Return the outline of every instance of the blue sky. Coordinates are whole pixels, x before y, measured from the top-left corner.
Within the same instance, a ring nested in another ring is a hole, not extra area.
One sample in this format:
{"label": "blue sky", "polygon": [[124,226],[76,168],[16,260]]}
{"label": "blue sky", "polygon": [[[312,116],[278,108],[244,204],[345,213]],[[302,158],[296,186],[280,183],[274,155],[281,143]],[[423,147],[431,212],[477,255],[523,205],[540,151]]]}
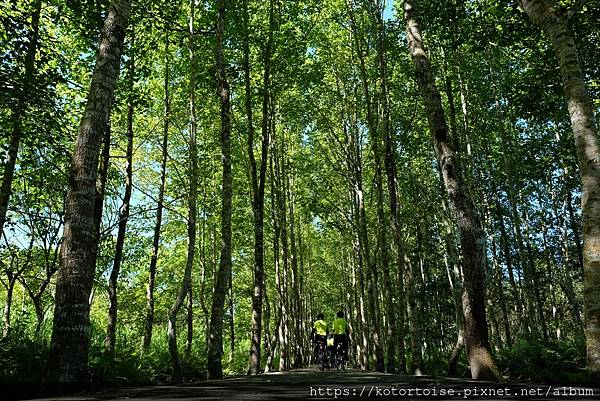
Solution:
{"label": "blue sky", "polygon": [[393,18],[393,0],[384,0],[384,2],[385,6],[383,15],[384,19],[385,20],[389,20]]}

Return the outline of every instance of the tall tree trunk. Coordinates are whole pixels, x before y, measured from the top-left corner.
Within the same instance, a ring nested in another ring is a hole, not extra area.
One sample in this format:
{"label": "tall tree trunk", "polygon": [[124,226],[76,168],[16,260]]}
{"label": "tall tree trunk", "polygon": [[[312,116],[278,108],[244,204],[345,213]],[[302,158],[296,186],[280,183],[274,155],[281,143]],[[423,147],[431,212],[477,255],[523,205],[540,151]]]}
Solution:
{"label": "tall tree trunk", "polygon": [[191,276],[194,263],[197,219],[197,191],[198,169],[197,139],[196,96],[195,92],[196,82],[196,61],[194,47],[195,0],[191,0],[188,33],[188,47],[190,66],[189,91],[190,121],[190,126],[188,142],[189,162],[189,183],[187,229],[188,241],[186,263],[181,286],[174,302],[168,312],[168,325],[167,329],[168,345],[174,377],[176,381],[181,380],[182,373],[177,342],[177,315],[187,296],[191,285]]}
{"label": "tall tree trunk", "polygon": [[289,193],[290,239],[291,261],[292,305],[293,315],[292,317],[294,338],[293,343],[294,351],[294,363],[293,368],[297,369],[302,367],[302,341],[303,335],[302,328],[300,290],[300,277],[298,273],[298,265],[296,241],[295,212],[294,204],[295,200],[293,175],[292,175]]}
{"label": "tall tree trunk", "polygon": [[281,189],[277,192],[279,196],[278,203],[280,222],[280,230],[281,246],[280,251],[281,263],[280,267],[281,275],[280,283],[281,287],[282,312],[280,329],[281,331],[280,337],[283,341],[280,344],[280,360],[279,371],[287,371],[289,367],[289,362],[290,358],[289,351],[289,319],[290,309],[288,293],[289,250],[288,248],[287,209],[287,189],[288,185],[287,178],[287,167],[285,140],[285,133],[282,133],[281,142],[281,148],[275,159],[280,161],[276,165],[276,173],[278,170],[279,184]]}
{"label": "tall tree trunk", "polygon": [[354,40],[355,50],[359,60],[360,74],[362,85],[363,94],[366,103],[367,121],[372,149],[374,154],[375,184],[375,194],[377,214],[378,229],[376,258],[370,258],[367,243],[366,225],[363,235],[365,247],[365,259],[368,266],[368,305],[372,339],[375,351],[375,370],[382,373],[385,369],[383,351],[379,320],[379,309],[375,291],[378,287],[378,259],[386,270],[389,264],[384,227],[385,221],[383,210],[383,184],[381,168],[381,160],[380,139],[377,135],[377,117],[374,112],[370,91],[364,51],[361,41],[362,39],[354,15],[353,5],[349,3],[348,8],[350,15],[352,29],[354,33]]}
{"label": "tall tree trunk", "polygon": [[[452,223],[449,217],[449,212],[446,200],[443,200],[445,239],[446,255],[444,259],[455,312],[455,318],[457,329],[457,340],[449,358],[447,372],[449,376],[453,376],[457,375],[457,366],[460,355],[464,347],[464,320],[462,310],[461,296],[462,290],[462,276],[459,261],[456,252],[456,245]],[[442,181],[439,183],[443,185]]]}
{"label": "tall tree trunk", "polygon": [[244,26],[245,30],[244,49],[244,65],[246,100],[246,109],[248,128],[248,155],[251,167],[252,189],[252,203],[254,222],[254,289],[252,303],[252,327],[251,342],[248,373],[253,374],[259,374],[261,354],[260,346],[261,338],[262,312],[264,273],[264,203],[265,183],[269,142],[269,109],[271,68],[271,58],[273,39],[273,28],[274,22],[273,1],[269,2],[269,32],[263,55],[264,59],[262,113],[262,121],[261,128],[262,134],[260,164],[258,173],[254,153],[254,130],[252,120],[252,96],[250,74],[249,56],[250,52],[249,47],[250,34],[248,24],[249,15],[248,8],[248,0],[244,0]]}
{"label": "tall tree trunk", "polygon": [[155,224],[154,229],[152,247],[152,252],[149,269],[149,278],[146,295],[147,303],[147,307],[145,323],[145,328],[143,340],[143,349],[147,350],[150,346],[152,335],[154,319],[154,292],[157,262],[160,239],[160,232],[162,224],[162,220],[166,175],[166,170],[170,115],[169,72],[169,37],[170,31],[165,28],[165,45],[164,50],[165,54],[164,67],[164,84],[163,82],[164,98],[163,135],[162,142],[161,171]]}
{"label": "tall tree trunk", "polygon": [[[133,120],[134,108],[133,99],[134,95],[133,92],[135,69],[135,59],[134,54],[130,55],[128,76],[129,84],[129,94],[127,114],[127,136],[126,159],[126,169],[125,186],[123,200],[119,215],[118,229],[113,266],[109,279],[108,292],[110,305],[109,306],[107,322],[107,332],[105,340],[105,350],[109,355],[114,355],[116,339],[117,311],[118,310],[117,297],[117,286],[122,260],[126,228],[128,221],[130,209],[130,202],[132,191],[132,178],[133,144],[134,135],[133,128]],[[131,52],[134,53],[134,44],[132,35],[131,46]]]}
{"label": "tall tree trunk", "polygon": [[279,363],[279,371],[285,370],[285,361],[287,357],[283,346],[285,342],[283,330],[283,325],[282,321],[287,315],[285,304],[283,288],[281,277],[280,250],[280,240],[281,230],[279,220],[279,215],[280,211],[278,206],[280,195],[280,185],[281,183],[277,158],[276,145],[270,154],[271,198],[271,214],[274,233],[273,246],[273,252],[275,276],[275,284],[277,293],[278,311],[277,326],[275,331],[279,345],[280,358]]}
{"label": "tall tree trunk", "polygon": [[225,0],[217,0],[218,18],[216,28],[216,57],[218,89],[221,108],[221,139],[223,174],[222,182],[221,245],[220,261],[214,291],[209,330],[208,351],[208,379],[217,379],[223,376],[221,359],[223,351],[223,325],[224,303],[231,262],[231,251],[232,231],[231,226],[232,204],[231,140],[230,103],[230,93],[229,86],[226,76],[226,68],[224,56],[224,47],[225,41],[224,34]]}
{"label": "tall tree trunk", "polygon": [[129,0],[113,0],[109,8],[100,40],[95,69],[93,75],[88,99],[73,152],[69,185],[65,205],[65,222],[56,287],[56,300],[52,336],[48,360],[47,375],[49,381],[70,382],[85,382],[88,375],[87,369],[89,342],[89,298],[93,283],[98,246],[99,234],[95,228],[95,188],[99,151],[102,136],[106,131],[111,110],[114,90],[118,72],[129,13],[130,4]]}
{"label": "tall tree trunk", "polygon": [[473,202],[465,185],[458,165],[446,122],[439,93],[432,75],[431,68],[423,43],[421,31],[414,14],[414,0],[404,0],[404,15],[406,20],[408,41],[416,73],[416,77],[425,105],[431,133],[433,137],[437,159],[443,175],[445,187],[452,204],[459,227],[463,260],[464,285],[463,300],[463,310],[465,326],[465,344],[472,377],[476,379],[492,378],[497,379],[499,375],[490,351],[485,305],[485,238],[481,222],[475,210]]}
{"label": "tall tree trunk", "polygon": [[[396,258],[397,269],[401,269],[401,261],[402,250],[399,226],[399,215],[397,203],[395,153],[395,142],[392,137],[389,127],[389,104],[387,82],[387,61],[385,41],[385,28],[383,19],[384,3],[380,0],[376,0],[374,13],[377,30],[377,39],[379,74],[381,97],[381,120],[382,124],[381,135],[384,146],[384,163],[386,171],[389,196],[390,216],[393,240],[397,251]],[[381,218],[379,230],[382,234],[381,242],[382,254],[382,262],[385,296],[385,312],[388,329],[388,335],[386,355],[386,372],[395,374],[396,356],[396,337],[403,334],[401,325],[399,335],[397,327],[396,307],[393,302],[393,289],[389,270],[391,266],[388,259],[387,244],[385,240],[385,226],[383,212],[383,193],[381,195],[381,204],[377,211]],[[380,183],[381,193],[383,190],[383,183]],[[401,357],[403,358],[404,350],[401,350]]]}
{"label": "tall tree trunk", "polygon": [[358,283],[359,297],[358,297],[360,329],[360,342],[357,341],[357,357],[361,369],[368,370],[368,328],[365,304],[365,265],[368,264],[369,255],[368,246],[367,223],[364,199],[361,164],[360,140],[358,134],[358,128],[355,123],[352,130],[353,145],[355,158],[354,179],[354,184],[355,219],[357,228],[356,239],[358,270]]}
{"label": "tall tree trunk", "polygon": [[544,0],[523,0],[522,5],[527,14],[544,32],[551,42],[557,57],[567,101],[575,142],[577,156],[582,183],[582,207],[584,287],[585,331],[586,336],[588,369],[591,376],[600,379],[600,150],[598,142],[598,131],[594,115],[593,106],[588,94],[579,60],[578,52],[573,37],[568,30],[568,18],[564,14],[553,9]]}
{"label": "tall tree trunk", "polygon": [[42,0],[33,0],[33,12],[31,16],[31,23],[29,32],[24,66],[25,68],[23,80],[24,84],[13,113],[12,120],[12,131],[10,137],[8,149],[6,156],[3,162],[4,166],[3,174],[0,186],[0,237],[2,237],[10,197],[16,162],[23,133],[23,120],[27,114],[27,99],[34,94],[35,88],[35,59],[39,37],[39,26],[42,3]]}

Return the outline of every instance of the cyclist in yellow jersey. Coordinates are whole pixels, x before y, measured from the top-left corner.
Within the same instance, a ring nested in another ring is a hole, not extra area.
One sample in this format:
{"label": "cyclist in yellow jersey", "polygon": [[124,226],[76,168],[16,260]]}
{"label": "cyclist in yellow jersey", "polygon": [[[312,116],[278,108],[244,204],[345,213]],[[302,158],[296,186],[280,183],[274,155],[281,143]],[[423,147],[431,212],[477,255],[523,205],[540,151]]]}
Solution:
{"label": "cyclist in yellow jersey", "polygon": [[333,322],[333,328],[335,348],[341,343],[344,351],[344,356],[345,360],[348,360],[348,355],[347,353],[349,341],[350,343],[349,334],[350,334],[347,322],[344,316],[344,312],[340,310],[337,314],[337,318]]}
{"label": "cyclist in yellow jersey", "polygon": [[323,313],[319,313],[317,316],[317,320],[313,323],[313,328],[309,337],[314,344],[315,342],[314,354],[316,359],[317,354],[318,350],[320,344],[326,344],[326,339],[329,332],[327,323],[325,322]]}

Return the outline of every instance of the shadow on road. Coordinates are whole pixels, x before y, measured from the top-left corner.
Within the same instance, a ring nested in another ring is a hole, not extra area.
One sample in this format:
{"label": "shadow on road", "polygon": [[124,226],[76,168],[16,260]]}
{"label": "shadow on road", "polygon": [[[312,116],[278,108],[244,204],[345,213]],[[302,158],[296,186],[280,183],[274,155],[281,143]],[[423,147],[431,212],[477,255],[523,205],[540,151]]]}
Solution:
{"label": "shadow on road", "polygon": [[476,381],[460,378],[440,378],[428,376],[408,376],[349,370],[345,372],[329,371],[320,371],[316,369],[303,369],[282,373],[271,373],[258,376],[243,376],[188,384],[113,388],[82,391],[66,396],[32,399],[62,401],[83,400],[232,400],[330,399],[353,400],[361,399],[402,400],[434,399],[439,400],[460,400],[471,399],[500,400],[516,399],[539,400],[557,399],[580,400],[600,399],[600,389],[579,387],[508,383],[499,383]]}

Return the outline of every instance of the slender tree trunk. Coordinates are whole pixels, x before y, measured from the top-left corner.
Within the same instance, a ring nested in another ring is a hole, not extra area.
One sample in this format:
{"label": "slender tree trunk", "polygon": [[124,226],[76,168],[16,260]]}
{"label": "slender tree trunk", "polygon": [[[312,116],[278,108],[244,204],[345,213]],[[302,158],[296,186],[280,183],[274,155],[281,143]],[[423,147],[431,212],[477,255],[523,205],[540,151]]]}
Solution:
{"label": "slender tree trunk", "polygon": [[510,286],[513,297],[514,310],[517,314],[517,318],[520,322],[519,327],[527,323],[521,323],[524,319],[523,308],[519,290],[514,275],[511,252],[509,245],[510,240],[509,240],[504,222],[504,218],[502,214],[502,208],[499,202],[496,200],[496,215],[501,233],[500,239],[502,252],[506,263]]}
{"label": "slender tree trunk", "polygon": [[11,194],[11,190],[17,158],[23,133],[24,118],[27,116],[27,99],[34,94],[35,88],[35,59],[39,38],[39,26],[42,3],[42,0],[33,0],[33,12],[31,16],[31,23],[28,38],[24,67],[25,67],[22,92],[19,96],[12,118],[12,131],[10,137],[8,149],[3,165],[4,169],[0,185],[0,237],[2,237],[9,202]]}
{"label": "slender tree trunk", "polygon": [[[375,19],[377,30],[378,64],[380,77],[381,103],[382,139],[384,146],[384,163],[386,171],[389,196],[390,215],[392,234],[397,253],[396,258],[397,269],[401,269],[401,256],[403,252],[401,244],[401,236],[399,228],[399,215],[397,203],[395,153],[395,141],[392,137],[389,127],[389,104],[387,82],[387,61],[385,41],[385,27],[382,15],[384,10],[384,4],[379,0],[375,1]],[[396,356],[396,339],[398,335],[403,336],[401,325],[398,333],[396,307],[393,302],[393,293],[392,282],[389,270],[387,246],[386,241],[380,244],[382,248],[382,262],[385,293],[385,311],[388,328],[388,335],[386,355],[386,372],[395,374]],[[378,214],[381,214],[380,231],[385,234],[385,225],[383,219],[383,199],[381,199],[381,206],[378,210]],[[401,353],[402,359],[404,353],[402,348]]]}
{"label": "slender tree trunk", "polygon": [[231,140],[230,105],[230,95],[229,86],[226,75],[226,68],[224,56],[225,32],[225,0],[217,0],[218,17],[216,31],[216,57],[218,89],[221,107],[221,139],[223,174],[222,182],[221,247],[220,262],[214,290],[209,332],[208,351],[208,379],[217,379],[223,376],[221,359],[223,351],[223,319],[224,303],[231,262],[231,253],[232,231],[231,226],[232,204]]}
{"label": "slender tree trunk", "polygon": [[554,326],[555,330],[555,336],[557,340],[560,340],[560,322],[558,318],[557,311],[558,309],[556,285],[555,283],[559,280],[556,279],[556,269],[553,268],[548,244],[547,235],[548,229],[543,222],[541,231],[542,237],[542,243],[544,251],[544,258],[547,272],[549,280],[549,286],[550,298],[552,306],[552,316],[553,324],[550,326]]}
{"label": "slender tree trunk", "polygon": [[472,377],[476,379],[497,379],[499,374],[491,355],[488,335],[485,305],[485,238],[481,222],[477,214],[472,200],[462,178],[446,123],[440,96],[431,72],[431,67],[422,40],[422,35],[414,14],[414,0],[404,0],[404,11],[407,27],[408,42],[415,69],[417,81],[424,101],[438,161],[444,180],[445,187],[452,204],[460,231],[461,247],[463,255],[464,290],[463,295],[463,310],[465,326],[465,344]]}
{"label": "slender tree trunk", "polygon": [[181,381],[182,373],[177,342],[177,315],[187,296],[191,285],[191,276],[194,263],[197,220],[197,190],[198,170],[197,137],[196,98],[195,94],[196,80],[196,61],[194,51],[194,40],[195,0],[190,0],[190,11],[188,37],[188,48],[190,64],[189,94],[190,116],[190,126],[188,142],[189,162],[189,179],[188,208],[187,229],[188,241],[186,263],[181,286],[175,300],[168,313],[168,323],[167,332],[170,357],[175,381]]}
{"label": "slender tree trunk", "polygon": [[[117,297],[117,288],[122,260],[126,228],[128,222],[130,209],[130,202],[132,191],[132,178],[133,146],[134,133],[133,130],[133,116],[134,112],[133,97],[133,92],[135,68],[135,59],[132,53],[129,62],[129,71],[128,75],[130,93],[128,102],[127,123],[126,171],[125,186],[123,200],[119,215],[118,229],[113,266],[109,279],[108,292],[110,302],[107,321],[107,332],[105,340],[105,350],[109,355],[114,355],[116,339],[117,311],[118,310]],[[133,38],[131,44],[131,50],[133,53]]]}
{"label": "slender tree trunk", "polygon": [[292,306],[293,314],[292,320],[294,323],[294,337],[293,346],[295,351],[294,354],[294,369],[302,368],[302,340],[303,334],[301,325],[302,323],[300,309],[301,305],[300,294],[301,289],[299,284],[300,280],[300,276],[298,274],[298,264],[296,242],[295,211],[294,204],[295,200],[294,189],[294,182],[292,177],[291,187],[289,194],[290,237],[291,259],[291,271],[292,275],[291,279],[292,285]]}
{"label": "slender tree trunk", "polygon": [[[199,301],[205,325],[205,341],[208,337],[207,333],[208,331],[209,315],[206,297],[206,281],[208,276],[207,272],[209,264],[207,259],[206,250],[206,224],[207,216],[203,216],[201,229],[200,252],[200,261],[201,267],[200,278]],[[205,193],[203,205],[207,205],[206,198],[206,191]],[[207,351],[204,347],[202,351]]]}
{"label": "slender tree trunk", "polygon": [[254,222],[254,253],[255,257],[254,274],[254,290],[252,304],[252,331],[248,373],[253,374],[259,374],[261,354],[260,346],[261,334],[264,273],[264,205],[265,182],[269,144],[269,110],[271,67],[271,58],[273,39],[274,14],[272,0],[269,4],[269,32],[267,41],[264,51],[263,95],[262,108],[262,123],[261,128],[262,134],[260,164],[258,173],[254,153],[254,130],[252,122],[252,96],[250,76],[249,53],[249,41],[250,35],[248,25],[249,14],[248,9],[248,0],[244,0],[244,24],[246,33],[244,43],[244,65],[246,100],[246,110],[248,125],[248,156],[250,160],[252,184],[252,202]]}
{"label": "slender tree trunk", "polygon": [[264,333],[264,346],[266,358],[265,369],[265,373],[272,371],[272,366],[273,360],[272,356],[273,354],[272,350],[274,346],[271,340],[271,328],[270,324],[271,320],[271,308],[269,300],[268,293],[265,288],[264,295],[264,315],[263,313],[265,330]]}
{"label": "slender tree trunk", "polygon": [[509,348],[512,344],[512,338],[510,328],[508,311],[504,294],[503,279],[503,273],[500,266],[498,262],[496,241],[493,238],[492,243],[492,250],[494,269],[494,276],[498,290],[498,296],[501,312],[502,310],[502,317],[505,343]]}
{"label": "slender tree trunk", "polygon": [[184,353],[184,357],[187,361],[191,354],[193,343],[193,292],[191,282],[189,288],[188,286],[187,303],[186,310],[187,314],[186,319],[187,332],[185,352]]}
{"label": "slender tree trunk", "polygon": [[229,320],[230,342],[230,348],[229,361],[230,363],[233,359],[235,351],[235,327],[234,306],[233,283],[233,279],[232,270],[230,270],[229,285],[228,284],[229,290]]}
{"label": "slender tree trunk", "polygon": [[404,259],[403,268],[403,278],[405,285],[405,300],[407,311],[410,336],[410,342],[412,361],[409,373],[415,375],[423,375],[423,370],[421,354],[421,339],[420,320],[417,309],[415,289],[416,286],[414,278],[414,268],[409,256],[403,255]]}
{"label": "slender tree trunk", "polygon": [[[280,237],[281,231],[279,223],[279,216],[280,211],[278,206],[279,202],[281,181],[279,177],[279,169],[278,167],[276,147],[274,147],[270,155],[271,195],[271,214],[274,233],[273,246],[273,250],[275,277],[275,284],[277,293],[278,311],[277,323],[275,331],[279,347],[280,356],[279,365],[279,371],[285,370],[285,361],[286,357],[283,346],[285,341],[283,333],[283,318],[286,314],[283,286],[281,281],[280,254]],[[275,346],[272,351],[274,354]]]}
{"label": "slender tree trunk", "polygon": [[[567,228],[567,221],[562,215],[557,212],[553,213],[561,226],[561,254],[563,262],[562,266],[558,266],[557,270],[558,276],[558,283],[566,297],[569,303],[573,320],[578,328],[584,328],[581,318],[581,314],[579,302],[575,293],[573,286],[573,278],[571,272],[571,258],[569,250],[569,246]],[[553,197],[554,199],[554,193],[552,193]]]}
{"label": "slender tree trunk", "polygon": [[5,304],[3,311],[3,338],[7,337],[10,331],[11,310],[12,306],[14,288],[16,281],[16,276],[13,275],[12,277],[9,277],[8,284],[6,287]]}
{"label": "slender tree trunk", "polygon": [[594,115],[594,109],[587,90],[575,42],[568,28],[568,19],[561,13],[548,6],[544,0],[523,0],[522,5],[527,14],[544,32],[551,42],[557,57],[567,101],[575,142],[577,156],[582,183],[582,205],[584,288],[585,327],[588,369],[591,376],[600,379],[600,150],[598,142],[598,129]]}
{"label": "slender tree trunk", "polygon": [[48,360],[47,373],[48,381],[71,382],[85,382],[88,375],[87,369],[89,342],[89,298],[93,283],[98,245],[98,233],[95,226],[95,188],[99,151],[102,135],[106,132],[111,109],[115,84],[119,70],[121,55],[129,13],[130,4],[129,0],[113,0],[109,8],[100,40],[99,48],[88,99],[81,123],[72,158],[71,172],[65,207],[65,223],[61,249],[60,266],[57,277],[56,290],[56,301],[52,336]]}
{"label": "slender tree trunk", "polygon": [[[445,232],[445,243],[447,254],[444,259],[455,312],[455,318],[457,330],[457,340],[449,358],[447,372],[449,376],[453,376],[457,375],[457,366],[460,355],[464,347],[464,320],[462,310],[461,296],[462,290],[462,276],[458,258],[456,254],[454,235],[451,222],[448,217],[444,217]],[[449,211],[447,207],[447,203],[444,198],[443,205],[444,215],[448,216]]]}
{"label": "slender tree trunk", "polygon": [[544,303],[541,296],[540,290],[543,290],[538,279],[538,274],[536,270],[535,265],[531,241],[530,242],[529,233],[530,229],[529,226],[528,214],[526,211],[524,218],[524,226],[525,230],[524,235],[525,247],[527,254],[527,259],[528,269],[531,275],[531,280],[533,287],[533,296],[534,298],[537,316],[541,330],[543,339],[547,344],[548,340],[548,333],[546,320],[544,314]]}
{"label": "slender tree trunk", "polygon": [[[356,218],[358,227],[357,240],[358,244],[359,280],[359,306],[360,316],[361,338],[361,347],[359,351],[360,366],[364,370],[369,370],[368,357],[369,344],[368,339],[368,328],[365,304],[365,293],[366,289],[365,280],[365,266],[368,262],[368,247],[367,224],[364,200],[364,194],[362,186],[362,175],[360,167],[357,167],[356,176],[356,191],[355,195],[356,199]],[[360,166],[360,158],[357,158],[357,165]]]}
{"label": "slender tree trunk", "polygon": [[276,167],[276,171],[278,171],[280,190],[277,192],[279,196],[279,202],[278,202],[280,222],[281,254],[281,278],[280,282],[281,286],[282,300],[281,333],[280,338],[284,341],[280,343],[280,360],[279,371],[287,371],[289,367],[289,316],[290,310],[288,292],[289,251],[288,247],[287,210],[287,162],[286,158],[285,137],[282,133],[281,149],[276,158],[280,160]]}
{"label": "slender tree trunk", "polygon": [[143,340],[143,349],[147,350],[150,346],[152,335],[154,319],[154,292],[157,262],[160,239],[160,232],[162,224],[162,218],[166,176],[166,170],[170,115],[169,72],[169,37],[170,31],[165,28],[165,37],[164,84],[163,82],[164,98],[163,135],[162,142],[161,171],[157,207],[152,246],[152,252],[149,269],[149,278],[146,295],[147,303],[147,307],[145,323],[145,328]]}
{"label": "slender tree trunk", "polygon": [[365,259],[368,266],[368,305],[372,339],[375,351],[375,370],[382,373],[385,368],[379,321],[379,309],[375,291],[378,287],[378,265],[377,260],[381,261],[384,269],[388,269],[389,261],[387,255],[385,232],[384,230],[385,222],[383,210],[383,185],[381,167],[381,160],[380,139],[377,135],[377,123],[372,104],[364,53],[358,27],[355,20],[353,6],[349,5],[352,29],[354,33],[355,50],[359,59],[360,74],[367,112],[367,124],[374,155],[375,171],[375,189],[378,229],[376,258],[370,258],[367,242],[366,221],[362,240],[365,246]]}
{"label": "slender tree trunk", "polygon": [[580,225],[575,215],[572,202],[573,203],[571,190],[567,189],[566,194],[567,198],[566,201],[567,211],[568,209],[570,227],[573,234],[574,240],[575,245],[577,253],[577,258],[578,266],[580,274],[583,274],[583,251],[581,243],[580,232]]}

